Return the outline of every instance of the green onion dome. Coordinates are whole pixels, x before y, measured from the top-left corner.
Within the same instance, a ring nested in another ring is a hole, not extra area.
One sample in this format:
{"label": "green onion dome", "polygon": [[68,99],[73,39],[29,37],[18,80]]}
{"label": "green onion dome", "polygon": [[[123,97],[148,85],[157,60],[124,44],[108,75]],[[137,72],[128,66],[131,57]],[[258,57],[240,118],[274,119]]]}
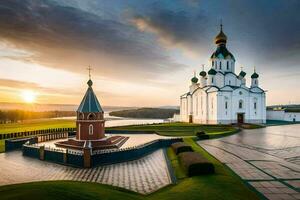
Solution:
{"label": "green onion dome", "polygon": [[239,74],[239,76],[244,77],[246,76],[246,73],[243,71],[242,70]]}
{"label": "green onion dome", "polygon": [[191,82],[196,83],[198,82],[198,78],[194,76],[191,80]]}
{"label": "green onion dome", "polygon": [[217,73],[217,71],[215,69],[211,68],[208,72],[209,75],[216,75]]}
{"label": "green onion dome", "polygon": [[251,76],[251,78],[258,78],[259,76],[255,71]]}
{"label": "green onion dome", "polygon": [[201,71],[199,74],[200,76],[205,77],[207,73],[205,71]]}

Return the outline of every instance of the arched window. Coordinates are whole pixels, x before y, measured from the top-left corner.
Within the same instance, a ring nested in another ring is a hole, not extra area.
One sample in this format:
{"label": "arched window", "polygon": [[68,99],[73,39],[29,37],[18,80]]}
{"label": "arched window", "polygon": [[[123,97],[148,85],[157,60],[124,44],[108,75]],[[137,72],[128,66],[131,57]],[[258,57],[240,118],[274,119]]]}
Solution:
{"label": "arched window", "polygon": [[212,80],[211,82],[214,83],[214,78],[212,77],[211,81]]}
{"label": "arched window", "polygon": [[225,109],[228,109],[228,102],[226,100],[225,105]]}
{"label": "arched window", "polygon": [[257,80],[254,81],[255,85],[257,84]]}
{"label": "arched window", "polygon": [[222,69],[222,62],[220,60],[220,63],[219,68]]}
{"label": "arched window", "polygon": [[212,66],[214,66],[214,61],[212,61]]}
{"label": "arched window", "polygon": [[95,120],[96,119],[96,115],[94,113],[90,113],[88,116],[88,120]]}
{"label": "arched window", "polygon": [[82,120],[84,119],[84,114],[83,113],[79,113],[79,119]]}
{"label": "arched window", "polygon": [[254,102],[254,109],[257,109],[257,104],[258,103]]}
{"label": "arched window", "polygon": [[231,85],[231,80],[229,80],[229,85]]}
{"label": "arched window", "polygon": [[89,126],[89,135],[93,135],[93,125],[91,123]]}
{"label": "arched window", "polygon": [[242,109],[243,107],[243,101],[241,99],[239,102],[239,109]]}
{"label": "arched window", "polygon": [[227,61],[227,70],[229,70],[229,61]]}

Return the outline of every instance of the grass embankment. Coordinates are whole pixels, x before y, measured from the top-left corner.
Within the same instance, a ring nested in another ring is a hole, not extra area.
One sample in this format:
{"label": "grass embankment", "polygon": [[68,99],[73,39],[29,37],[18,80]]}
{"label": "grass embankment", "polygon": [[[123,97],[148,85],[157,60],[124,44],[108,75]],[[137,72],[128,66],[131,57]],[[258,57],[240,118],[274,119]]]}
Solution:
{"label": "grass embankment", "polygon": [[87,183],[64,181],[43,182],[4,186],[0,187],[0,195],[2,200],[15,199],[42,199],[46,200],[55,199],[91,199],[98,200],[107,199],[111,200],[126,199],[138,200],[142,199],[155,200],[163,200],[186,199],[192,200],[205,199],[210,200],[215,199],[242,200],[254,200],[259,199],[256,194],[247,187],[238,176],[237,176],[220,162],[214,158],[199,146],[190,138],[185,138],[185,142],[192,146],[195,152],[197,152],[203,155],[214,164],[216,173],[211,175],[195,176],[196,177],[187,178],[184,171],[181,168],[176,156],[171,149],[168,149],[168,155],[170,159],[176,175],[178,179],[178,184],[166,187],[152,194],[145,196],[122,189],[110,186],[92,183]]}
{"label": "grass embankment", "polygon": [[0,124],[0,134],[9,133],[20,132],[29,131],[46,129],[57,128],[74,128],[75,126],[75,120],[61,119],[57,120],[51,119],[46,119],[42,120],[33,120],[25,122],[20,123],[4,124]]}
{"label": "grass embankment", "polygon": [[[30,131],[46,129],[59,128],[74,128],[75,126],[75,120],[62,119],[58,120],[50,119],[45,119],[41,120],[31,120],[26,122],[18,123],[4,124],[0,124],[0,134],[12,133],[19,132]],[[4,152],[5,150],[4,144],[4,140],[0,140],[0,152]]]}
{"label": "grass embankment", "polygon": [[215,135],[231,133],[237,130],[233,126],[227,125],[203,125],[199,124],[179,123],[161,123],[163,124],[143,125],[136,125],[124,126],[109,128],[106,129],[110,130],[124,130],[145,131],[154,131],[158,133],[159,135],[168,136],[195,136],[196,133],[200,131],[204,131],[208,134],[211,135]]}

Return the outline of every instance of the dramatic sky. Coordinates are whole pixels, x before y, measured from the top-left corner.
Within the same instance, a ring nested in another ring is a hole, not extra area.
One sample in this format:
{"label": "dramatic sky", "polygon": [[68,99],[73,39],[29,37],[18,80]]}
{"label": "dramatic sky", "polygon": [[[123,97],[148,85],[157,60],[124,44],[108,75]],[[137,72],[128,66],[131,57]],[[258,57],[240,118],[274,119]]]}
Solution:
{"label": "dramatic sky", "polygon": [[0,0],[0,102],[23,102],[24,90],[36,93],[36,103],[78,104],[82,98],[87,87],[88,73],[86,69],[90,64],[92,68],[93,87],[102,105],[145,106],[178,105],[180,95],[187,91],[194,69],[198,73],[202,69],[201,64],[205,64],[209,70],[209,58],[216,47],[212,41],[219,31],[220,18],[223,22],[224,31],[228,37],[228,48],[236,58],[236,73],[240,71],[241,65],[249,80],[255,65],[260,77],[260,86],[267,91],[267,104],[300,103],[300,19],[299,14],[300,0],[238,0],[150,0],[144,1],[135,0]]}

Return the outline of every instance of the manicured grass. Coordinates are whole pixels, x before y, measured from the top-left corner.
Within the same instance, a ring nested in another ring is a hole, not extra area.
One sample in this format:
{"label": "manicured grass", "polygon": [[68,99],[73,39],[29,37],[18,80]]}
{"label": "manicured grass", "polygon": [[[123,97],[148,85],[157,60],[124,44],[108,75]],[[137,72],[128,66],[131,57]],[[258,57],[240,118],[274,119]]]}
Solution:
{"label": "manicured grass", "polygon": [[[169,150],[167,151],[169,158],[170,156],[172,166],[179,181],[177,185],[169,189],[170,194],[169,199],[179,197],[182,199],[241,199],[245,200],[247,199],[252,200],[259,199],[255,192],[254,192],[247,187],[242,180],[229,169],[208,153],[198,145],[195,142],[192,138],[184,138],[184,142],[192,146],[193,150],[203,155],[207,159],[214,164],[215,170],[215,174],[198,176],[193,177],[189,178],[185,178],[184,171],[179,164],[178,158],[173,151]],[[157,196],[159,196],[161,192],[158,192]]]}
{"label": "manicured grass", "polygon": [[34,120],[26,122],[21,123],[5,124],[0,124],[0,134],[9,133],[20,132],[37,130],[53,128],[74,128],[75,126],[75,120],[63,119],[58,120],[50,119],[45,119],[43,120]]}
{"label": "manicured grass", "polygon": [[253,129],[264,128],[265,126],[264,125],[256,124],[242,124],[240,127],[244,129]]}
{"label": "manicured grass", "polygon": [[300,122],[292,122],[288,121],[274,120],[267,120],[266,123],[267,126],[271,126],[282,125],[287,125],[296,124],[300,124]]}
{"label": "manicured grass", "polygon": [[179,123],[161,123],[163,124],[144,125],[140,125],[122,126],[118,127],[108,128],[106,129],[117,130],[125,130],[146,131],[154,131],[161,135],[168,136],[195,136],[196,132],[203,131],[210,135],[216,134],[220,134],[229,133],[237,130],[233,126],[227,125],[203,125],[199,124]]}
{"label": "manicured grass", "polygon": [[200,153],[213,163],[216,171],[216,173],[212,175],[194,176],[196,177],[187,178],[180,166],[178,162],[177,157],[169,147],[167,153],[171,161],[172,166],[178,179],[178,184],[169,186],[149,195],[145,196],[122,189],[104,185],[92,183],[87,183],[64,181],[43,182],[22,184],[17,185],[5,186],[0,187],[0,195],[2,200],[15,199],[43,199],[47,200],[54,199],[88,199],[99,200],[108,199],[113,200],[126,199],[138,200],[142,199],[157,200],[179,200],[183,199],[194,200],[204,199],[209,200],[215,199],[234,200],[259,200],[258,196],[246,186],[238,176],[237,176],[224,165],[210,155],[193,141],[191,138],[185,138],[184,141],[193,147],[194,151]]}
{"label": "manicured grass", "polygon": [[4,152],[5,150],[5,140],[0,140],[0,153]]}
{"label": "manicured grass", "polygon": [[39,199],[48,200],[55,200],[53,199],[62,200],[119,200],[143,199],[141,195],[128,191],[122,189],[104,185],[92,183],[86,183],[66,181],[51,181],[49,182],[41,182],[22,184],[6,186],[0,187],[0,195],[2,200],[14,200],[16,199],[21,200],[25,200],[29,199],[34,200],[41,200]]}

